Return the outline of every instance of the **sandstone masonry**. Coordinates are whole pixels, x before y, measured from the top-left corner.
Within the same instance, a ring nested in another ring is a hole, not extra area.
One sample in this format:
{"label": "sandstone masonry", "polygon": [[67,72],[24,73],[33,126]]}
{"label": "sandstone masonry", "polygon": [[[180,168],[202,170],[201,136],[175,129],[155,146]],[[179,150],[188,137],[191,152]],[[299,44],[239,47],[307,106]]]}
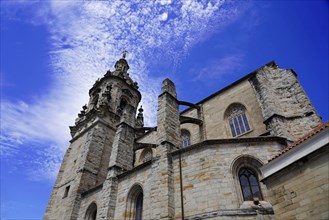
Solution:
{"label": "sandstone masonry", "polygon": [[[108,71],[102,78],[97,80],[89,92],[89,103],[83,107],[76,120],[75,125],[70,127],[72,139],[65,155],[50,198],[44,219],[85,219],[89,220],[102,219],[241,219],[287,219],[297,214],[309,216],[310,212],[303,212],[305,205],[309,203],[308,197],[325,200],[318,209],[323,209],[327,201],[320,193],[315,195],[313,191],[294,191],[303,198],[296,206],[290,191],[289,180],[284,177],[274,186],[266,185],[259,181],[262,177],[261,168],[271,158],[287,146],[287,144],[294,141],[320,124],[321,120],[298,81],[293,71],[279,68],[273,61],[195,104],[178,99],[174,83],[168,79],[163,80],[161,93],[158,98],[157,126],[153,128],[143,127],[143,109],[138,107],[141,97],[137,83],[130,78],[128,72],[129,66],[124,55],[116,62],[114,71]],[[325,169],[324,165],[318,166],[318,159],[314,158],[314,169],[308,170],[301,167],[292,167],[289,172],[297,176],[298,183],[309,182],[309,189],[318,184],[325,188],[328,184],[327,178],[315,183],[311,182],[311,178],[318,178]],[[283,199],[293,206],[282,208],[278,201]],[[179,113],[179,105],[190,106],[184,111]]]}

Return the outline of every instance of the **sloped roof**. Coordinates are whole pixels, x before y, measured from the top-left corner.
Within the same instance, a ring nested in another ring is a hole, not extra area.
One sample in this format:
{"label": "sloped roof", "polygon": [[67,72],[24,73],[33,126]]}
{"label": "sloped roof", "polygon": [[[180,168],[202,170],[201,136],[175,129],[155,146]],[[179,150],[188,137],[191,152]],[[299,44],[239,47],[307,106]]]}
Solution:
{"label": "sloped roof", "polygon": [[299,145],[313,136],[328,127],[329,127],[329,121],[327,121],[309,132],[305,135],[303,136],[299,139],[291,144],[283,150],[270,159],[269,161],[271,161],[285,153]]}

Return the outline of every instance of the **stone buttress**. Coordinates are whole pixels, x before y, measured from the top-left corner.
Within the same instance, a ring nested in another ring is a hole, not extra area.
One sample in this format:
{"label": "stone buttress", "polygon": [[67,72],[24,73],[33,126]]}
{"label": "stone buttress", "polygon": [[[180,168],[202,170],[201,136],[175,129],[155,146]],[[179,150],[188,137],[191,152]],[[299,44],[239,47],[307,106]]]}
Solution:
{"label": "stone buttress", "polygon": [[174,219],[174,183],[172,159],[169,153],[179,148],[180,144],[180,130],[179,111],[178,102],[176,98],[176,90],[173,82],[167,79],[162,82],[162,94],[159,95],[158,102],[158,112],[157,116],[158,124],[157,130],[158,144],[156,152],[156,159],[152,165],[152,177],[151,200],[152,219]]}

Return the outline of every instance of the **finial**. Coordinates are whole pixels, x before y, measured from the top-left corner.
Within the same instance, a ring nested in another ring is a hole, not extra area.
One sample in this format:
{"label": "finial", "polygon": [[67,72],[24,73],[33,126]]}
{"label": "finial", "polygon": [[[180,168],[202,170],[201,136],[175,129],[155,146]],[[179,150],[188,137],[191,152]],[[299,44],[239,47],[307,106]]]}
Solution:
{"label": "finial", "polygon": [[136,122],[136,126],[140,128],[144,126],[144,122],[143,111],[143,109],[141,105],[139,109],[138,108],[139,113],[138,113]]}
{"label": "finial", "polygon": [[126,54],[129,52],[126,50],[124,50],[122,56],[122,58],[126,58]]}
{"label": "finial", "polygon": [[144,111],[142,106],[140,106],[139,111],[138,109],[139,113],[143,113],[143,111]]}

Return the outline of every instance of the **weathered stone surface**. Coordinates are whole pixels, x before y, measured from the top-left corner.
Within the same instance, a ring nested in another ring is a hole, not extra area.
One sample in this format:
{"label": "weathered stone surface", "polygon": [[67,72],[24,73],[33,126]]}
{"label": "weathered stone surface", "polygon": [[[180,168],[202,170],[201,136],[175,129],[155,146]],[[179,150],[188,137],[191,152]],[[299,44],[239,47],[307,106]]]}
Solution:
{"label": "weathered stone surface", "polygon": [[313,129],[321,123],[321,119],[312,105],[310,101],[297,79],[295,74],[292,70],[280,69],[274,62],[269,65],[267,65],[258,70],[254,76],[249,79],[254,89],[261,108],[262,110],[264,121],[268,130],[270,131],[272,135],[284,137],[291,141],[295,141],[299,137]]}
{"label": "weathered stone surface", "polygon": [[[91,204],[97,205],[97,219],[135,219],[136,205],[131,194],[137,186],[143,193],[143,219],[181,219],[184,214],[185,219],[275,219],[307,219],[315,213],[322,219],[328,217],[328,211],[325,207],[329,201],[324,198],[328,190],[328,176],[323,175],[328,169],[328,163],[324,163],[324,157],[312,160],[311,167],[292,167],[290,174],[274,179],[269,191],[264,184],[260,184],[261,192],[264,198],[260,201],[244,201],[239,180],[238,172],[241,167],[254,168],[258,179],[261,175],[259,168],[286,146],[286,140],[294,140],[307,132],[320,123],[320,119],[292,71],[278,68],[274,63],[268,64],[198,103],[179,114],[179,103],[184,104],[183,100],[178,102],[174,83],[168,79],[163,81],[161,93],[158,98],[157,128],[143,128],[143,119],[141,113],[136,117],[136,111],[141,98],[137,84],[132,81],[128,73],[129,66],[124,57],[115,64],[115,72],[108,71],[102,79],[97,80],[91,89],[89,103],[80,113],[75,125],[71,127],[72,140],[63,160],[45,215],[43,219],[84,219]],[[233,139],[226,114],[231,105],[239,104],[244,107],[250,130]],[[181,128],[190,131],[192,146],[181,148]],[[180,115],[195,119],[183,124],[180,123]]]}
{"label": "weathered stone surface", "polygon": [[329,219],[329,171],[329,149],[327,145],[323,150],[314,153],[304,160],[305,162],[301,161],[290,166],[265,180],[265,184],[268,186],[269,192],[269,200],[274,207],[276,219]]}

